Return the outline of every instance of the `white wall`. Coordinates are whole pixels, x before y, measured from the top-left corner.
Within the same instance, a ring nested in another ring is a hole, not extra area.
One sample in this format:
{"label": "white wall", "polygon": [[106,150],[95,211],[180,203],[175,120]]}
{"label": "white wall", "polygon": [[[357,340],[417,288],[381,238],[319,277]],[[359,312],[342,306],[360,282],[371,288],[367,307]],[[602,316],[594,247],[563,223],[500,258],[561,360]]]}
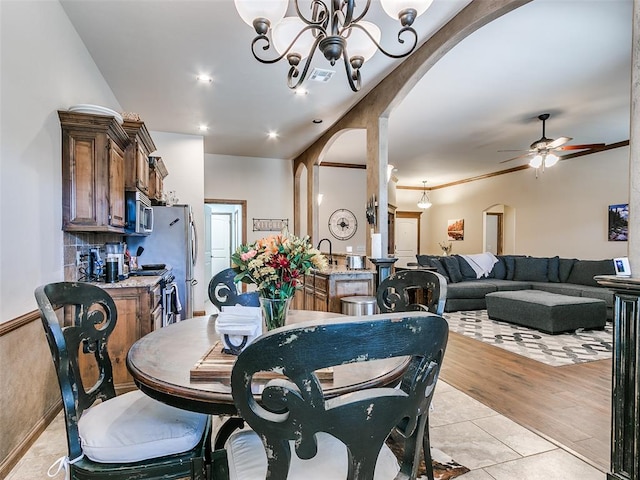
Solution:
{"label": "white wall", "polygon": [[0,4],[0,94],[1,100],[0,153],[0,323],[36,309],[33,290],[40,284],[63,280],[63,237],[61,229],[61,131],[57,111],[79,103],[98,104],[121,111],[121,107],[103,78],[60,5],[57,1],[24,2],[2,0]]}
{"label": "white wall", "polygon": [[[319,239],[327,238],[331,240],[333,253],[345,253],[347,246],[353,246],[353,253],[364,255],[366,251],[366,239],[369,234],[369,226],[366,220],[366,170],[349,168],[325,167],[320,166],[319,171],[319,189],[323,196],[323,201],[319,209]],[[328,220],[332,213],[339,209],[349,209],[357,218],[357,229],[355,235],[347,240],[339,240],[332,236],[328,227]],[[323,241],[322,250],[328,252],[328,245]]]}
{"label": "white wall", "polygon": [[[483,221],[482,212],[493,205],[502,204],[515,210],[515,245],[510,253],[544,256],[558,255],[566,258],[599,259],[627,256],[627,242],[612,242],[607,239],[608,205],[629,202],[629,149],[626,147],[561,162],[535,179],[534,169],[530,169],[446,188],[430,191],[430,198],[434,205],[422,218],[421,249],[423,253],[440,254],[438,243],[447,239],[446,228],[448,219],[465,219],[465,240],[453,242],[453,253],[478,253],[482,249]],[[417,191],[399,189],[397,193],[399,210],[418,210],[416,206],[419,196]]]}
{"label": "white wall", "polygon": [[265,158],[242,157],[205,154],[204,171],[204,199],[247,200],[247,241],[252,242],[267,235],[271,235],[278,232],[253,231],[253,219],[288,219],[291,233],[293,230],[293,171],[292,162],[288,160]]}
{"label": "white wall", "polygon": [[199,135],[187,135],[154,131],[150,134],[157,148],[153,155],[162,157],[169,173],[163,183],[163,192],[175,191],[179,204],[187,204],[191,206],[197,233],[198,249],[198,255],[194,273],[194,277],[198,282],[195,286],[193,307],[194,311],[205,311],[204,303],[207,293],[208,279],[205,275],[204,260],[204,244],[205,240],[204,229],[204,138]]}

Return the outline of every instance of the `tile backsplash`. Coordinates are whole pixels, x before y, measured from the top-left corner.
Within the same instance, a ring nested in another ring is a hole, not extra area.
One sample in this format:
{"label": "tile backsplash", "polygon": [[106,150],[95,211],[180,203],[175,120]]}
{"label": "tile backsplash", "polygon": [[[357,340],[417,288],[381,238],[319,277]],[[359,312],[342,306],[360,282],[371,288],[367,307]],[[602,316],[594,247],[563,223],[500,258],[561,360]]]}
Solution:
{"label": "tile backsplash", "polygon": [[77,254],[84,255],[88,254],[90,248],[99,248],[101,251],[101,256],[104,252],[104,244],[108,242],[119,242],[123,240],[123,236],[118,234],[102,233],[94,233],[88,232],[84,233],[64,232],[64,281],[80,281],[84,279],[88,258],[82,257],[81,265],[77,265]]}

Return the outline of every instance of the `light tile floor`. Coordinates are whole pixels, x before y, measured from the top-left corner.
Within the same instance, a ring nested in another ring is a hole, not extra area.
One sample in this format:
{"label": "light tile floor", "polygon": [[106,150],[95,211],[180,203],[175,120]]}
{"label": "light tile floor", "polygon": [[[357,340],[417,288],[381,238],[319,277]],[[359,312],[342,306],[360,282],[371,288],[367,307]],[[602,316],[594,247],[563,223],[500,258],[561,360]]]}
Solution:
{"label": "light tile floor", "polygon": [[[431,444],[472,470],[459,478],[463,480],[547,480],[551,479],[574,480],[606,480],[606,475],[573,455],[524,428],[440,380],[434,400],[434,408],[430,415]],[[23,480],[46,479],[49,466],[66,452],[66,443],[62,415],[58,415],[27,453],[10,473],[6,480]],[[65,475],[61,473],[54,478],[63,479]]]}

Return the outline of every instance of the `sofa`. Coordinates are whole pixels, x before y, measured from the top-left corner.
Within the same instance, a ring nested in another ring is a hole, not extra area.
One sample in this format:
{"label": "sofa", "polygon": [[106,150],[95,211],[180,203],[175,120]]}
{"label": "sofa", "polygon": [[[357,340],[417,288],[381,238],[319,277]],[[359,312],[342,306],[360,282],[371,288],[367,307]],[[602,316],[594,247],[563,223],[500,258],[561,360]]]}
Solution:
{"label": "sofa", "polygon": [[604,300],[607,308],[607,319],[612,321],[614,296],[612,291],[599,285],[593,278],[597,275],[615,275],[613,260],[583,260],[554,257],[536,257],[521,255],[500,255],[495,257],[489,254],[498,261],[481,276],[476,265],[472,266],[462,255],[439,256],[425,255],[417,255],[418,265],[435,268],[437,272],[444,276],[448,282],[445,312],[487,309],[485,297],[490,292],[533,289],[563,295]]}

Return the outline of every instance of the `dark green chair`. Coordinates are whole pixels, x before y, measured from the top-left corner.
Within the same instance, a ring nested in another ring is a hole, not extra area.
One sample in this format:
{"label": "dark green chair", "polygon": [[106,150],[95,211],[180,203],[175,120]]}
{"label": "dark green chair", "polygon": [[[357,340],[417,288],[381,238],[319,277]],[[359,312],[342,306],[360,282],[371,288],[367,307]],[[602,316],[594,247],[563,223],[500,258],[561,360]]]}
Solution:
{"label": "dark green chair", "polygon": [[211,302],[221,311],[223,306],[233,306],[237,305],[246,306],[252,306],[256,307],[260,306],[258,291],[242,293],[239,293],[234,279],[237,273],[231,268],[227,268],[217,273],[210,281],[208,287],[208,295]]}
{"label": "dark green chair", "polygon": [[443,314],[446,301],[447,289],[447,282],[445,277],[433,271],[416,269],[398,271],[387,277],[377,288],[377,302],[380,312],[427,311],[439,315]]}
{"label": "dark green chair", "polygon": [[[199,480],[205,479],[210,457],[211,422],[208,416],[171,407],[150,398],[138,390],[116,396],[113,383],[111,363],[106,342],[116,326],[117,314],[115,303],[105,290],[87,283],[59,282],[38,287],[35,293],[47,339],[52,355],[62,396],[68,447],[67,468],[71,479],[84,480],[107,479],[175,479],[187,477]],[[86,355],[85,360],[97,363],[98,381],[86,389],[80,374],[78,355]],[[71,320],[69,326],[62,327],[56,313],[62,307]]]}
{"label": "dark green chair", "polygon": [[[227,476],[232,480],[276,479],[281,480],[343,479],[368,480],[395,479],[415,479],[430,405],[444,354],[448,335],[447,322],[441,317],[428,313],[412,313],[364,316],[293,325],[274,330],[258,338],[239,355],[232,372],[232,390],[236,408],[252,430],[234,432],[227,442],[224,452],[214,451],[214,475]],[[329,367],[396,357],[408,357],[408,367],[396,386],[367,388],[332,398],[325,398],[315,371]],[[252,390],[252,375],[266,371],[280,372],[284,377],[268,381],[258,398]],[[401,440],[404,452],[400,465],[384,441],[393,433]]]}

